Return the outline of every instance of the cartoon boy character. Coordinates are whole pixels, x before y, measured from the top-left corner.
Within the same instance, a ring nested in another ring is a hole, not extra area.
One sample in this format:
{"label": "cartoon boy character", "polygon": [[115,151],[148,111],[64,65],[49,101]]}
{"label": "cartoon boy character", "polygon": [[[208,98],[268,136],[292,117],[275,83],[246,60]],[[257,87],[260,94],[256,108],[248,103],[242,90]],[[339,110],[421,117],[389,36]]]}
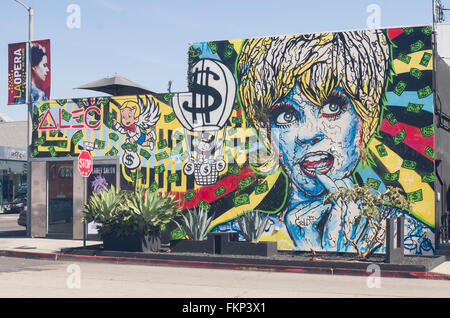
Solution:
{"label": "cartoon boy character", "polygon": [[[154,126],[155,126],[160,117],[159,110],[159,105],[154,103],[154,99],[151,103],[147,96],[147,104],[143,105],[142,99],[138,98],[138,104],[134,101],[127,101],[122,104],[120,111],[121,116],[119,122],[115,119],[113,119],[113,129],[122,134],[126,134],[128,143],[133,144],[135,143],[144,147],[148,147],[153,150],[156,137]],[[146,132],[150,129],[150,132]]]}

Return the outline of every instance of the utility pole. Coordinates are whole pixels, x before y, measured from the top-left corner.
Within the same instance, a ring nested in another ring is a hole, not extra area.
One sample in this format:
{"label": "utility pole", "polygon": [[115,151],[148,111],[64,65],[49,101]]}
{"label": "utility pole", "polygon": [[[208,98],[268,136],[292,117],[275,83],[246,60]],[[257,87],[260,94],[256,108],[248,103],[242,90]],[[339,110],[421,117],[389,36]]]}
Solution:
{"label": "utility pole", "polygon": [[29,22],[28,43],[27,47],[28,51],[28,67],[27,74],[28,72],[27,89],[27,106],[28,108],[27,113],[28,117],[27,122],[27,227],[26,225],[27,233],[27,237],[31,237],[31,172],[32,174],[30,155],[31,151],[32,127],[32,107],[33,107],[31,99],[31,75],[32,71],[31,62],[31,43],[33,40],[34,26],[33,28],[34,20],[34,11],[31,6],[27,6],[19,0],[14,0],[18,3],[24,7],[28,11],[29,17]]}

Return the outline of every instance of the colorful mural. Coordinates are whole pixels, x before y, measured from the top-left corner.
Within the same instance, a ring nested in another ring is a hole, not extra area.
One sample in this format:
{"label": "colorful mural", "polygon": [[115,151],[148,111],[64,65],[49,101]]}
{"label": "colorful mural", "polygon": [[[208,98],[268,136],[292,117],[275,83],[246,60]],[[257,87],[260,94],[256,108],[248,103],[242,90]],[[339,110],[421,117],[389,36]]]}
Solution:
{"label": "colorful mural", "polygon": [[[189,50],[189,92],[152,95],[55,100],[34,105],[33,157],[75,157],[85,148],[94,156],[119,157],[121,166],[121,188],[125,190],[141,185],[156,191],[175,192],[186,210],[196,207],[205,208],[214,219],[210,231],[240,231],[237,219],[246,212],[255,211],[270,219],[261,240],[277,242],[280,250],[353,251],[342,235],[342,221],[355,219],[359,212],[352,203],[347,203],[344,213],[335,206],[322,204],[323,197],[334,189],[366,184],[382,193],[389,186],[401,187],[414,207],[405,214],[405,246],[409,254],[433,254],[435,225],[434,204],[434,151],[431,26],[286,36],[201,43],[193,44]],[[365,246],[372,231],[361,222],[354,222],[352,230],[353,235],[361,235],[361,246]],[[166,229],[173,239],[184,236],[176,227]]]}

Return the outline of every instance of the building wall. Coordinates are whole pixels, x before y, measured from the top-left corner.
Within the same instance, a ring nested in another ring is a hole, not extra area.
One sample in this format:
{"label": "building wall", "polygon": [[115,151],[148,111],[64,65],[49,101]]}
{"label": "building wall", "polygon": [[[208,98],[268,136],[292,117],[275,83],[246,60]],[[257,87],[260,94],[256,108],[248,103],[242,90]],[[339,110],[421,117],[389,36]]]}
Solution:
{"label": "building wall", "polygon": [[[334,189],[364,183],[383,193],[388,185],[401,187],[414,207],[406,214],[405,240],[407,252],[413,254],[434,254],[435,215],[434,180],[434,151],[431,26],[413,28],[358,31],[196,43],[189,50],[189,92],[168,94],[160,96],[127,96],[47,101],[34,106],[34,119],[32,156],[37,158],[74,157],[87,147],[93,157],[110,157],[120,159],[121,189],[134,189],[135,185],[143,185],[154,191],[175,192],[186,210],[196,207],[206,209],[213,218],[212,231],[240,231],[238,217],[250,211],[257,211],[269,220],[261,240],[276,241],[281,250],[354,251],[343,237],[342,219],[351,220],[353,233],[361,234],[360,246],[365,249],[372,230],[357,222],[358,210],[350,204],[338,206],[322,204],[323,196]],[[177,228],[169,226],[166,232],[171,239],[183,236]]]}

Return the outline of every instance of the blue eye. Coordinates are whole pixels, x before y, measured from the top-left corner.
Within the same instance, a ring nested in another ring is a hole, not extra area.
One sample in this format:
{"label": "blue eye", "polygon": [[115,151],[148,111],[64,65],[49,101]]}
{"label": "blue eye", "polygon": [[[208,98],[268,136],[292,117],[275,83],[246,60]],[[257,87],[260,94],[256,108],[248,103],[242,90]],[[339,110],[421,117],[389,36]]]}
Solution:
{"label": "blue eye", "polygon": [[295,115],[289,112],[281,112],[276,119],[276,123],[279,125],[288,125],[296,121],[296,119]]}
{"label": "blue eye", "polygon": [[341,106],[333,104],[327,104],[321,108],[321,112],[322,116],[327,118],[332,117],[334,117],[338,115],[342,112]]}
{"label": "blue eye", "polygon": [[287,126],[291,124],[296,122],[299,118],[297,112],[291,104],[287,103],[281,103],[277,105],[271,110],[271,116],[272,120],[276,125],[283,126]]}

